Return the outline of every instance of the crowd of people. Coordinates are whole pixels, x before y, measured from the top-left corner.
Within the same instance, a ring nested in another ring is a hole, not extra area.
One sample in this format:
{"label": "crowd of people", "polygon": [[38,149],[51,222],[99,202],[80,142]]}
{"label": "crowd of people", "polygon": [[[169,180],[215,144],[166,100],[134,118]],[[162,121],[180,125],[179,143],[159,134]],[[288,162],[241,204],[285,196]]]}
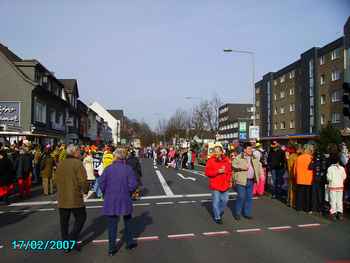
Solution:
{"label": "crowd of people", "polygon": [[[131,235],[130,224],[133,209],[132,200],[140,197],[142,185],[142,170],[138,156],[153,159],[160,165],[177,169],[194,169],[198,153],[192,148],[160,147],[147,147],[141,150],[136,150],[132,147],[124,148],[115,148],[110,145],[99,147],[92,145],[46,145],[42,147],[32,144],[28,140],[6,147],[0,144],[0,197],[6,201],[17,190],[21,198],[31,197],[31,183],[42,185],[43,195],[50,195],[57,192],[58,207],[62,240],[77,240],[87,218],[84,200],[90,192],[97,198],[103,198],[103,213],[108,220],[109,255],[116,254],[117,222],[123,217],[125,228],[125,238],[128,250],[136,247]],[[223,224],[223,214],[228,202],[229,192],[232,188],[237,194],[234,210],[234,219],[239,220],[243,217],[251,220],[253,216],[253,195],[265,195],[266,190],[270,190],[272,198],[279,199],[298,211],[323,213],[329,215],[332,220],[342,220],[344,201],[349,200],[349,174],[350,168],[349,155],[345,144],[338,145],[330,144],[325,154],[319,151],[316,145],[310,143],[302,145],[290,143],[285,147],[274,141],[267,150],[254,140],[243,144],[235,144],[231,149],[226,149],[219,143],[215,144],[213,152],[206,162],[205,173],[209,181],[209,187],[212,191],[213,218],[217,224]],[[72,213],[75,219],[73,229],[69,232],[69,220]]]}
{"label": "crowd of people", "polygon": [[220,143],[215,146],[214,154],[209,159],[206,165],[205,172],[209,179],[209,186],[213,193],[213,216],[216,223],[222,224],[222,215],[228,199],[228,191],[233,188],[237,193],[237,199],[235,203],[235,219],[240,220],[242,215],[248,219],[252,219],[252,196],[265,194],[265,189],[270,190],[272,197],[280,200],[298,211],[303,211],[309,213],[318,213],[329,216],[331,220],[343,220],[344,204],[349,202],[350,194],[350,167],[349,156],[345,142],[340,145],[330,144],[325,154],[320,152],[316,144],[307,143],[303,145],[290,143],[286,146],[281,145],[275,141],[270,145],[268,151],[263,148],[261,144],[251,141],[242,145],[238,144],[231,150],[225,150]]}

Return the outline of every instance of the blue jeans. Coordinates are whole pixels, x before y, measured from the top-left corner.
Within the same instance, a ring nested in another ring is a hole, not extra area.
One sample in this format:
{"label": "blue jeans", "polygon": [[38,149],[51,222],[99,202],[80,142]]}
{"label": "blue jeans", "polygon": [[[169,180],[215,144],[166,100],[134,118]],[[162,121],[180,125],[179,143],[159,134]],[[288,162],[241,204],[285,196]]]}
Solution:
{"label": "blue jeans", "polygon": [[93,190],[96,194],[98,198],[101,198],[102,196],[102,192],[100,188],[99,183],[100,177],[96,177],[95,183],[93,189]]}
{"label": "blue jeans", "polygon": [[282,187],[284,183],[284,178],[283,180],[284,173],[284,169],[274,169],[270,171],[272,172],[271,173],[273,182],[273,193],[272,191],[273,196],[277,197],[281,197],[283,195],[283,191]]}
{"label": "blue jeans", "polygon": [[[115,215],[117,216],[107,216],[108,222],[108,227],[109,247],[109,252],[114,252],[116,249],[116,244],[118,228],[118,225],[120,217],[120,216]],[[123,215],[125,229],[124,230],[124,235],[127,246],[131,245],[133,243],[132,234],[130,230],[130,223],[132,216],[130,215],[125,215],[124,217]]]}
{"label": "blue jeans", "polygon": [[222,213],[223,215],[224,210],[227,205],[228,199],[229,198],[228,191],[222,192],[213,190],[212,194],[213,202],[212,200],[213,209],[214,219],[217,220],[221,219]]}
{"label": "blue jeans", "polygon": [[242,213],[244,216],[252,216],[253,192],[254,179],[248,179],[247,181],[247,185],[245,186],[237,184],[236,187],[237,194],[238,194],[235,205],[235,215],[239,217]]}

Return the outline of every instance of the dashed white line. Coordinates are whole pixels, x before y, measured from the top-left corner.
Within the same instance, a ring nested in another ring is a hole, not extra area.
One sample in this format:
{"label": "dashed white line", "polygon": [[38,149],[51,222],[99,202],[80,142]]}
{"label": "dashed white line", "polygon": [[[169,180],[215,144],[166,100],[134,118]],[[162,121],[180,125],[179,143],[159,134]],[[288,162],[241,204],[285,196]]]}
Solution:
{"label": "dashed white line", "polygon": [[174,204],[174,202],[160,202],[156,203],[156,205],[165,205]]}
{"label": "dashed white line", "polygon": [[[103,243],[107,243],[110,241],[106,239],[104,240],[93,240],[92,242],[95,244]],[[115,240],[118,242],[121,240],[119,239]]]}
{"label": "dashed white line", "polygon": [[169,196],[174,196],[174,194],[170,188],[166,181],[159,170],[156,170],[156,173],[161,184],[166,195]]}
{"label": "dashed white line", "polygon": [[300,228],[304,228],[313,227],[321,226],[320,225],[319,223],[315,223],[313,224],[308,224],[296,225]]}
{"label": "dashed white line", "polygon": [[98,206],[89,206],[85,207],[88,209],[92,209],[101,208],[104,206],[100,205],[96,205]]}
{"label": "dashed white line", "polygon": [[133,206],[149,206],[152,204],[148,203],[135,203],[137,204],[133,204]]}
{"label": "dashed white line", "polygon": [[290,226],[279,226],[277,227],[268,227],[268,230],[276,231],[287,230],[293,228]]}
{"label": "dashed white line", "polygon": [[151,241],[160,240],[159,236],[151,236],[147,237],[142,237],[134,238],[134,240],[141,241]]}
{"label": "dashed white line", "polygon": [[195,237],[195,234],[193,233],[189,233],[187,234],[182,234],[172,235],[168,235],[168,238],[171,239],[180,239],[191,238]]}
{"label": "dashed white line", "polygon": [[241,233],[254,232],[258,232],[262,230],[259,228],[253,228],[251,229],[240,229],[236,230],[236,232]]}
{"label": "dashed white line", "polygon": [[187,204],[192,203],[196,203],[196,201],[180,201],[177,203],[182,204]]}
{"label": "dashed white line", "polygon": [[227,231],[219,231],[217,232],[204,232],[203,235],[206,236],[218,236],[227,235],[231,233]]}
{"label": "dashed white line", "polygon": [[204,203],[211,202],[213,201],[208,199],[206,200],[202,200],[199,202]]}

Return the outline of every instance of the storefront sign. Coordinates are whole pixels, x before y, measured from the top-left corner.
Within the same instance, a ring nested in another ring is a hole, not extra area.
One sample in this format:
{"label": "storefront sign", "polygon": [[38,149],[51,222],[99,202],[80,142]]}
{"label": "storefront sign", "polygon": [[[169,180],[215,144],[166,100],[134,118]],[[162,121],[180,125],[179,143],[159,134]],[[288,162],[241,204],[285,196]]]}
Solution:
{"label": "storefront sign", "polygon": [[19,127],[20,125],[20,102],[14,102],[0,101],[0,124],[11,126]]}
{"label": "storefront sign", "polygon": [[247,133],[240,133],[239,135],[239,139],[242,140],[246,140],[247,138]]}

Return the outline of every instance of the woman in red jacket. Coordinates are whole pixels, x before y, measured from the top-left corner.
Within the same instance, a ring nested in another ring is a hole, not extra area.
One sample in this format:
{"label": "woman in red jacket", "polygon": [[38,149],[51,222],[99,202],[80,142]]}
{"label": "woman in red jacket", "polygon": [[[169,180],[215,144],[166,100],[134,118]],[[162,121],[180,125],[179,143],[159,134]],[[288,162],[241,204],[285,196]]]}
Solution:
{"label": "woman in red jacket", "polygon": [[232,167],[230,159],[225,156],[221,145],[216,145],[214,149],[213,155],[207,162],[205,169],[205,173],[209,178],[209,187],[212,191],[213,199],[213,213],[214,219],[217,224],[223,224],[222,219],[223,213],[228,201],[228,192],[232,185]]}

